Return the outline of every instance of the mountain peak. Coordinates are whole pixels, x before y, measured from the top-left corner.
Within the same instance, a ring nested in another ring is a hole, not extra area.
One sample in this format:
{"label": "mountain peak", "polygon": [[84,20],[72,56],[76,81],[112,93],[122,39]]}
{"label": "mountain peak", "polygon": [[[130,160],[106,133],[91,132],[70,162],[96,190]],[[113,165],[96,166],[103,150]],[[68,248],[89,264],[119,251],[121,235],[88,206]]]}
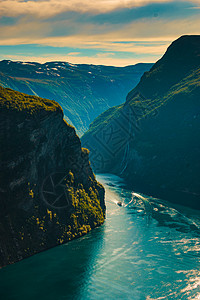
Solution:
{"label": "mountain peak", "polygon": [[143,94],[146,98],[156,97],[156,95],[162,95],[174,85],[184,78],[185,76],[190,75],[191,71],[199,67],[200,65],[200,35],[184,35],[179,38],[173,42],[168,48],[162,58],[155,63],[149,72],[145,72],[136,88],[129,93],[127,97],[127,101],[131,100],[137,91]]}
{"label": "mountain peak", "polygon": [[170,63],[171,58],[172,59],[176,59],[177,61],[181,61],[185,64],[188,62],[192,62],[199,66],[200,58],[200,35],[184,35],[179,38],[173,42],[172,43],[168,48],[162,59],[168,59]]}

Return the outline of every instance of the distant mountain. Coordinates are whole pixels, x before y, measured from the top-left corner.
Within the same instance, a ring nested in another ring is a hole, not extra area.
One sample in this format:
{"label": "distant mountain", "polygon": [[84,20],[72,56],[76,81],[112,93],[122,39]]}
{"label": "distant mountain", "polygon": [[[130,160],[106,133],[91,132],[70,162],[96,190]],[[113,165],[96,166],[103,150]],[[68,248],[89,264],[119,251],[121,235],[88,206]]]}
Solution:
{"label": "distant mountain", "polygon": [[125,103],[108,110],[95,119],[87,133],[83,137],[81,142],[91,150],[90,159],[97,172],[111,172],[125,177],[127,181],[135,190],[178,203],[195,207],[200,209],[200,186],[199,182],[200,174],[200,36],[182,36],[170,45],[163,57],[147,72],[143,75],[139,83],[128,95]]}
{"label": "distant mountain", "polygon": [[100,114],[111,107],[122,103],[130,89],[138,83],[143,73],[151,68],[152,64],[138,64],[133,66],[121,67],[115,67],[81,64],[77,65],[64,62],[51,62],[42,64],[31,62],[13,62],[9,60],[0,61],[0,83],[3,87],[7,87],[21,92],[46,98],[57,101],[62,106],[66,120],[76,128],[78,134],[81,135],[88,129],[90,123]]}

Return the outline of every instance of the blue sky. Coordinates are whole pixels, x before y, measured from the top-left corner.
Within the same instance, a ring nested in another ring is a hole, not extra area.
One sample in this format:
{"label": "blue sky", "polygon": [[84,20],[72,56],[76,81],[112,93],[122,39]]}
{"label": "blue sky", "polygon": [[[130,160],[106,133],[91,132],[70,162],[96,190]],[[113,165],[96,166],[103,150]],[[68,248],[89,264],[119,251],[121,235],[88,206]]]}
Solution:
{"label": "blue sky", "polygon": [[177,1],[169,0],[86,0],[82,1],[78,0],[32,0],[28,1],[18,0],[1,0],[0,19],[0,60],[4,59],[45,62],[48,61],[67,61],[73,63],[83,63],[100,64],[122,66],[133,64],[140,62],[154,62],[161,57],[170,43],[181,35],[188,34],[200,34],[200,0]]}

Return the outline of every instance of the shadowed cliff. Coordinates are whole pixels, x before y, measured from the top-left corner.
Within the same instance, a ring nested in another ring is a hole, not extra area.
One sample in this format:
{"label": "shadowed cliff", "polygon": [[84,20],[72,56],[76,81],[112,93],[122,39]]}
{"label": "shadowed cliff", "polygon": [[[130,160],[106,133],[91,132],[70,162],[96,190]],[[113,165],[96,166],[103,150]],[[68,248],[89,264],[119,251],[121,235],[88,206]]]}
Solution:
{"label": "shadowed cliff", "polygon": [[153,66],[149,72],[144,73],[138,85],[128,94],[126,102],[122,105],[112,108],[101,115],[92,123],[89,130],[82,138],[83,145],[87,146],[91,152],[90,159],[97,172],[110,172],[125,177],[127,182],[137,191],[144,192],[174,202],[200,208],[200,187],[199,183],[200,171],[200,142],[199,138],[200,118],[200,36],[183,36],[171,44],[162,58]]}
{"label": "shadowed cliff", "polygon": [[0,205],[0,267],[9,264],[54,246],[58,245],[85,234],[93,228],[102,224],[105,216],[104,188],[97,182],[90,166],[87,149],[81,148],[81,144],[74,128],[63,120],[63,112],[60,106],[56,102],[34,96],[30,96],[0,87]]}

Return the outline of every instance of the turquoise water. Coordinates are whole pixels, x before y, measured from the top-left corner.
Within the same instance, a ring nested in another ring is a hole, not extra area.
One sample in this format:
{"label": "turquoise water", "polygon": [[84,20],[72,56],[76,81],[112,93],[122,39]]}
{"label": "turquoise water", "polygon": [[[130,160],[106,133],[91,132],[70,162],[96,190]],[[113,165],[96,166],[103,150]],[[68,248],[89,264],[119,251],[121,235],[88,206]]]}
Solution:
{"label": "turquoise water", "polygon": [[[171,204],[140,194],[135,194],[131,191],[126,189],[121,179],[115,176],[107,174],[98,176],[98,180],[102,182],[106,189],[107,218],[105,224],[82,238],[44,252],[0,270],[0,300],[21,300],[26,299],[30,300],[75,299],[125,299],[143,300],[162,299],[200,299],[200,213],[182,207],[174,208]],[[122,207],[117,205],[117,201],[122,201]]]}

